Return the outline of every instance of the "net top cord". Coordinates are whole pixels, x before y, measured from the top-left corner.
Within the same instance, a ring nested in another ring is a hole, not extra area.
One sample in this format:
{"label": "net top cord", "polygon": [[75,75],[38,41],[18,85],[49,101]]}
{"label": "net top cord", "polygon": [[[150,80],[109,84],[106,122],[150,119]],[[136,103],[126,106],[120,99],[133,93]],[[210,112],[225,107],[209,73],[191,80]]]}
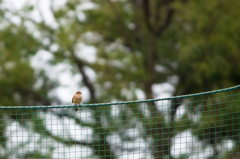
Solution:
{"label": "net top cord", "polygon": [[[166,98],[148,99],[144,100],[128,101],[119,102],[107,103],[88,104],[82,104],[77,107],[92,107],[103,106],[116,105],[129,104],[142,103],[153,102],[157,101],[170,100],[182,98],[194,97],[203,95],[207,95],[217,93],[223,92],[231,90],[234,90],[240,88],[240,85],[236,85],[238,86],[235,86],[227,88],[217,90],[204,92],[191,94],[186,95],[176,96]],[[50,105],[48,106],[0,106],[0,109],[36,109],[53,108],[73,108],[77,106],[71,105]]]}

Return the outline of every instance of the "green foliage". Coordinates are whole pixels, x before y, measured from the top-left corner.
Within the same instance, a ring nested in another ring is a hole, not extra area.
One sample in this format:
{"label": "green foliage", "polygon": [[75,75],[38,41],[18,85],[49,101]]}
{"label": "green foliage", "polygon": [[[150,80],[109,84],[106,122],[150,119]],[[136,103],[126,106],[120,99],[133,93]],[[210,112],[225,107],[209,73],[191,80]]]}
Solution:
{"label": "green foliage", "polygon": [[[236,91],[229,93],[224,93],[224,97],[222,93],[212,95],[212,98],[210,98],[206,99],[206,102],[201,110],[198,110],[201,112],[197,123],[194,129],[194,134],[198,136],[201,140],[209,140],[210,143],[213,144],[219,143],[222,139],[227,138],[231,139],[236,141],[236,143],[238,142],[239,128],[240,128],[239,117],[240,112],[239,109],[239,93],[240,92]],[[214,140],[215,141],[210,141],[210,140]]]}
{"label": "green foliage", "polygon": [[[39,78],[47,79],[44,74],[36,76],[33,69],[30,65],[29,58],[33,55],[38,51],[40,46],[38,42],[31,34],[27,32],[27,28],[21,26],[11,25],[6,28],[0,30],[0,35],[1,45],[0,49],[1,53],[0,57],[0,73],[1,71],[0,80],[0,104],[5,106],[24,105],[45,104],[49,104],[51,99],[48,99],[47,94],[50,88],[49,85],[44,85],[38,90],[34,90],[34,85]],[[45,84],[48,84],[48,80],[44,80]],[[54,86],[53,81],[51,84]]]}
{"label": "green foliage", "polygon": [[238,44],[240,39],[234,36],[240,34],[240,28],[239,30],[240,23],[234,19],[239,18],[239,13],[238,9],[240,5],[238,1],[231,2],[214,0],[206,4],[204,1],[192,1],[185,4],[179,2],[174,5],[180,9],[178,16],[179,20],[178,24],[181,29],[181,39],[179,42],[180,46],[179,53],[179,66],[176,73],[180,78],[179,87],[178,92],[189,93],[199,92],[228,87],[239,83],[240,75],[238,69],[240,66],[238,61],[240,48]]}
{"label": "green foliage", "polygon": [[41,152],[36,151],[31,153],[25,154],[25,155],[21,157],[20,155],[19,158],[26,159],[38,158],[41,159],[48,159],[49,158],[50,159],[52,157],[43,155],[42,156]]}

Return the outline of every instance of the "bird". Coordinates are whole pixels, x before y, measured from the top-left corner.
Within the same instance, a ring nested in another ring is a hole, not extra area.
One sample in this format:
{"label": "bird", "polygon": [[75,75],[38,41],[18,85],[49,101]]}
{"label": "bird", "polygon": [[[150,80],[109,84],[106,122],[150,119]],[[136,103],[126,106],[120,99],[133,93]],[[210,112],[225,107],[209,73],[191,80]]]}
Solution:
{"label": "bird", "polygon": [[[80,105],[80,104],[82,101],[82,93],[79,91],[77,91],[73,97],[72,99],[72,103],[74,103],[76,105]],[[78,109],[76,106],[75,111],[78,111]]]}

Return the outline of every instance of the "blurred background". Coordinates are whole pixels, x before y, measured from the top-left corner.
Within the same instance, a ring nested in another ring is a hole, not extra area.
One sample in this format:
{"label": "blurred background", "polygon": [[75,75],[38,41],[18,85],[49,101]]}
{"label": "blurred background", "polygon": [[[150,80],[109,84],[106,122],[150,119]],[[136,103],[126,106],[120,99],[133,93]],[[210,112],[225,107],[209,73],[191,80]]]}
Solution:
{"label": "blurred background", "polygon": [[[84,104],[161,98],[207,91],[238,85],[240,80],[240,1],[216,0],[206,1],[194,0],[50,0],[0,0],[0,106],[72,105],[72,97],[77,90],[82,91]],[[238,138],[223,136],[217,141],[209,139],[211,135],[208,136],[208,142],[193,130],[194,120],[188,116],[196,114],[196,110],[188,109],[183,99],[168,101],[161,101],[157,106],[156,110],[150,110],[151,117],[156,119],[144,125],[142,118],[133,117],[129,113],[127,105],[121,107],[115,106],[92,108],[84,108],[76,113],[70,108],[58,109],[8,110],[0,109],[0,157],[5,158],[130,158],[171,158],[175,159],[186,158],[229,158],[230,151],[232,158],[239,158],[238,148]],[[156,129],[157,126],[162,128],[157,137],[152,134],[147,134],[147,129]],[[176,125],[184,121],[184,128],[169,131],[172,124]],[[167,141],[156,141],[156,138],[164,137],[168,134]],[[102,120],[110,125],[114,120],[113,128],[109,130]],[[215,133],[218,125],[208,125]],[[120,121],[121,116],[127,117]],[[119,124],[126,125],[120,128]],[[228,128],[228,131],[235,131]]]}

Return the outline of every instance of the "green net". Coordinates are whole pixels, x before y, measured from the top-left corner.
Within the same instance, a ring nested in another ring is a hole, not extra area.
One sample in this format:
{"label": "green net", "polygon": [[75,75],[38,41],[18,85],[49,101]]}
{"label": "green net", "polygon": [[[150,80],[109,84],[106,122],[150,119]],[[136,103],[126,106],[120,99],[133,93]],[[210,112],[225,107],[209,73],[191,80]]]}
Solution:
{"label": "green net", "polygon": [[69,158],[116,159],[183,159],[205,158],[207,159],[214,158],[224,159],[233,158],[240,158],[240,116],[239,101],[240,95],[239,90],[240,86],[236,86],[230,88],[214,91],[168,98],[148,100],[113,103],[91,104],[79,106],[79,111],[75,112],[74,106],[32,106],[0,107],[0,143],[0,158],[10,159],[19,158],[61,158],[65,159]]}

